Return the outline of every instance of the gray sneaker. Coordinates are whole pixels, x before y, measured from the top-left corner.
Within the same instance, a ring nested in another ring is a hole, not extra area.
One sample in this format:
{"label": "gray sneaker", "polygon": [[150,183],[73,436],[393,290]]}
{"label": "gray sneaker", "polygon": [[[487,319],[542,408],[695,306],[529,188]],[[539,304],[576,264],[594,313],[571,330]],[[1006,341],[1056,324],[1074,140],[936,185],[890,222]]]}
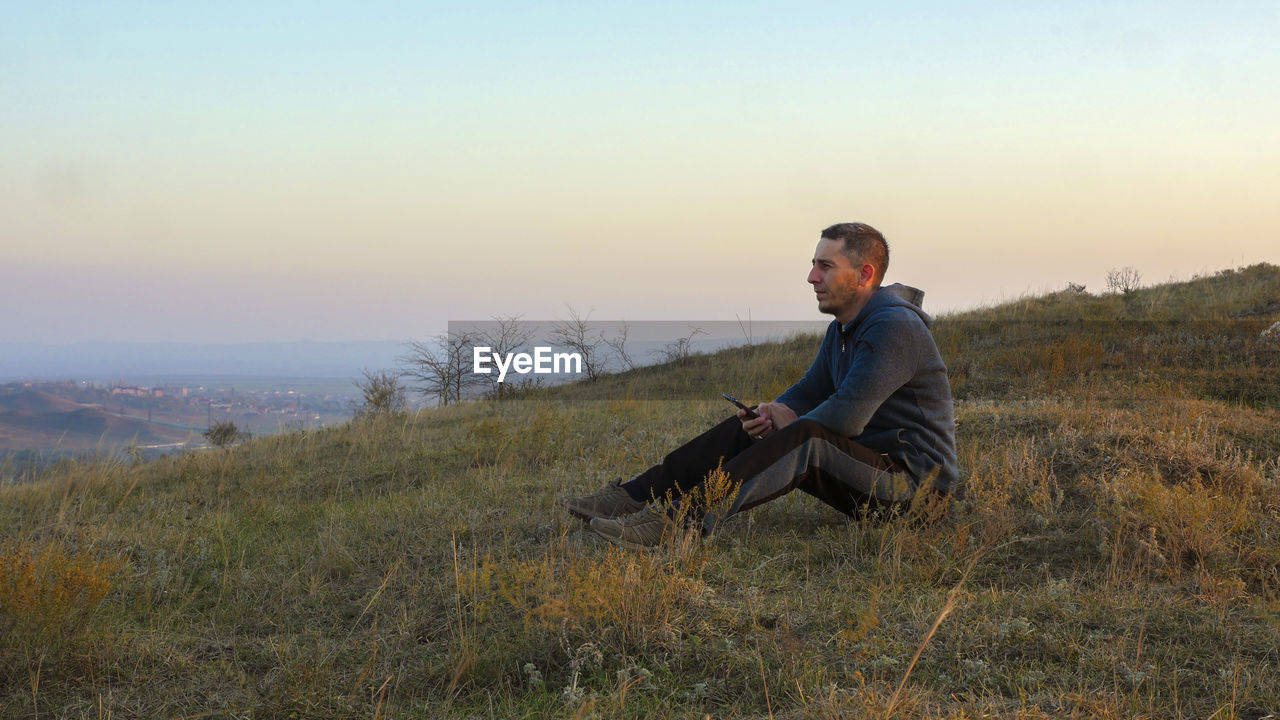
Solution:
{"label": "gray sneaker", "polygon": [[662,541],[664,534],[673,523],[664,508],[651,504],[638,512],[624,517],[612,518],[595,518],[590,521],[591,528],[598,534],[611,541],[633,550],[647,549],[658,546]]}
{"label": "gray sneaker", "polygon": [[598,492],[578,497],[563,497],[559,499],[559,505],[573,515],[584,520],[590,520],[598,518],[614,518],[632,514],[644,508],[645,503],[633,499],[621,485],[622,479],[615,479]]}

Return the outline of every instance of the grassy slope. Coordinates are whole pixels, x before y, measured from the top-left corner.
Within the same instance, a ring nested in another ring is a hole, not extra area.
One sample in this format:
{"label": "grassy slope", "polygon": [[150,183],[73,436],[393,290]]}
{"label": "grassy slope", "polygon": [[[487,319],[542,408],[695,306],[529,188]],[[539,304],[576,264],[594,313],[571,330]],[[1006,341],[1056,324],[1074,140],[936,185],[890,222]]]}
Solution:
{"label": "grassy slope", "polygon": [[[1257,340],[1278,314],[1280,268],[1258,267],[1120,296],[1051,295],[939,320],[935,334],[953,372],[966,491],[937,525],[850,522],[799,492],[737,519],[709,543],[680,541],[652,554],[618,552],[554,511],[554,498],[643,470],[669,448],[727,413],[721,390],[757,399],[774,395],[809,364],[816,340],[738,350],[497,403],[479,403],[319,432],[264,437],[228,452],[199,453],[142,464],[71,465],[36,484],[0,489],[0,551],[57,546],[80,558],[125,560],[104,603],[80,622],[65,621],[55,644],[29,630],[0,641],[0,717],[48,716],[408,717],[676,716],[883,717],[897,694],[894,716],[1257,717],[1280,710],[1280,347]],[[10,626],[27,617],[10,608]]]}

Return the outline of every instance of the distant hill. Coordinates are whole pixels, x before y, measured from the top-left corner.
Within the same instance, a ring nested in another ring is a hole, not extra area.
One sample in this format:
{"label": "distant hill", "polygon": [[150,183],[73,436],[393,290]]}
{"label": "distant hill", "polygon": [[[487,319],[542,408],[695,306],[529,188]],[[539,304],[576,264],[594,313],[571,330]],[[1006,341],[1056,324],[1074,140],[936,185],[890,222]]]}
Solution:
{"label": "distant hill", "polygon": [[1070,286],[1060,291],[1008,301],[995,306],[948,314],[939,319],[951,321],[1025,321],[1030,322],[1085,321],[1212,321],[1280,319],[1280,267],[1267,263],[1260,263],[1248,267],[1222,270],[1213,274],[1137,288],[1129,292],[1091,294]]}
{"label": "distant hill", "polygon": [[142,445],[164,444],[185,441],[188,435],[186,431],[111,414],[98,407],[83,405],[38,390],[25,389],[15,392],[0,393],[0,451],[28,448],[74,450],[123,445],[132,442]]}
{"label": "distant hill", "polygon": [[0,414],[28,417],[53,413],[71,412],[86,407],[71,400],[61,398],[45,392],[34,390],[23,390],[14,392],[8,392],[0,391]]}
{"label": "distant hill", "polygon": [[394,368],[405,348],[403,342],[303,342],[216,344],[89,342],[61,345],[50,345],[23,343],[0,343],[0,380],[40,378],[93,378],[110,379],[139,376],[262,376],[285,377],[358,377],[362,368]]}

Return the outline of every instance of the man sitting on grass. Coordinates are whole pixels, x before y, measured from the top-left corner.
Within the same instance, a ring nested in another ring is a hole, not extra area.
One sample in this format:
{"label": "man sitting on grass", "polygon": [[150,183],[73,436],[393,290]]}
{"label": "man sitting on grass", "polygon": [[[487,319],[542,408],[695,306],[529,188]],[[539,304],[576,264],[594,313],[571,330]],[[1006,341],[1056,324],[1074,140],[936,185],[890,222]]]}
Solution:
{"label": "man sitting on grass", "polygon": [[[900,284],[881,286],[888,263],[888,245],[880,233],[864,223],[842,223],[823,230],[807,280],[814,288],[820,312],[835,315],[809,371],[774,401],[757,406],[754,417],[744,409],[668,454],[663,461],[628,482],[614,481],[594,494],[560,499],[561,506],[609,540],[634,549],[659,545],[674,516],[701,518],[708,533],[723,518],[774,499],[798,488],[851,516],[873,509],[897,510],[905,507],[922,488],[946,496],[957,478],[953,406],[946,370],[929,329],[932,319],[920,309],[923,292]],[[701,497],[703,484],[721,465],[732,489],[732,502],[724,512],[710,513]]]}

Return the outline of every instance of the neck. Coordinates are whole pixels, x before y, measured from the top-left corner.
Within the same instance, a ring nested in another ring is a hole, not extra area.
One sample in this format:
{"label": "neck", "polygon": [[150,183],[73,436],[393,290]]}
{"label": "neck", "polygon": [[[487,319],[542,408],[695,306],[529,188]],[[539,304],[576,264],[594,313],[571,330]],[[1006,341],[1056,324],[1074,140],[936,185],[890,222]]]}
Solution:
{"label": "neck", "polygon": [[843,309],[835,315],[835,319],[839,322],[842,327],[856,318],[859,313],[872,297],[879,290],[880,286],[863,286],[858,290],[855,302]]}
{"label": "neck", "polygon": [[852,321],[866,304],[870,298],[870,293],[860,298],[860,300],[854,304],[844,309],[834,317],[842,327]]}

